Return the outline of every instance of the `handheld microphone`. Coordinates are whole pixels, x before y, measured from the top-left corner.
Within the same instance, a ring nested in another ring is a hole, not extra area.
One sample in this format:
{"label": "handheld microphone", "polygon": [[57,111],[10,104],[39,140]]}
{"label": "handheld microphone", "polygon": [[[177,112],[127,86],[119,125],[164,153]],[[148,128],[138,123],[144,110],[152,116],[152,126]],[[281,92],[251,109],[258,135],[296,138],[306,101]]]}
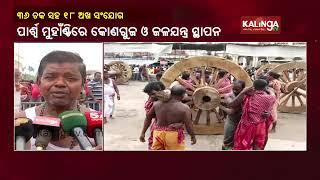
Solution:
{"label": "handheld microphone", "polygon": [[90,138],[94,138],[96,146],[97,145],[102,145],[103,141],[103,134],[102,130],[103,118],[101,113],[99,112],[94,111],[92,112],[85,112],[85,116],[87,121],[88,126],[87,129],[87,134]]}
{"label": "handheld microphone", "polygon": [[33,122],[34,127],[35,131],[33,137],[36,138],[35,145],[38,151],[39,150],[45,150],[48,145],[50,141],[50,140],[54,140],[54,141],[59,139],[60,119],[58,118],[42,116],[36,116]]}
{"label": "handheld microphone", "polygon": [[74,137],[75,137],[79,144],[81,149],[84,150],[89,150],[93,149],[93,148],[88,138],[84,134],[87,127],[87,121],[84,115],[78,111],[65,111],[59,115],[59,117],[61,120],[61,125],[64,131],[70,135]]}
{"label": "handheld microphone", "polygon": [[15,146],[16,150],[25,150],[26,141],[27,143],[31,138],[33,134],[34,130],[33,126],[32,125],[32,120],[31,120],[27,118],[19,118],[15,119]]}

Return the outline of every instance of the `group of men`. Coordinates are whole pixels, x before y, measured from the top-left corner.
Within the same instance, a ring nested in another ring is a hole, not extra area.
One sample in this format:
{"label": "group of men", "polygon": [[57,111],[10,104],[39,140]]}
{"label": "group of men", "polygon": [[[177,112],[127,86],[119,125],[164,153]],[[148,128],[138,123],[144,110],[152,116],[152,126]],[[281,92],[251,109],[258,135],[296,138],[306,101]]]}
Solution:
{"label": "group of men", "polygon": [[262,79],[258,79],[253,82],[253,87],[248,87],[244,89],[245,85],[243,81],[235,81],[233,84],[233,93],[229,96],[225,98],[225,106],[221,105],[220,108],[228,114],[225,121],[224,134],[224,140],[222,148],[224,150],[263,150],[265,147],[268,139],[268,135],[269,129],[272,124],[275,120],[273,113],[276,102],[277,103],[275,94],[273,89],[269,85],[268,80]]}
{"label": "group of men", "polygon": [[[240,80],[231,81],[229,77],[231,75],[221,70],[218,74],[217,80],[214,87],[218,89],[220,94],[223,99],[223,103],[218,108],[227,115],[225,120],[224,135],[224,139],[222,147],[223,150],[263,150],[267,144],[269,129],[275,130],[277,119],[277,108],[279,101],[280,92],[281,85],[279,79],[279,74],[271,72],[261,76],[253,82],[253,86],[245,88],[245,82]],[[189,106],[184,103],[190,101],[187,95],[194,85],[187,73],[183,73],[181,80],[175,82],[170,86],[171,90],[166,90],[163,84],[159,81],[148,83],[143,91],[148,94],[149,98],[145,104],[146,116],[140,138],[141,143],[145,141],[145,133],[150,126],[149,150],[181,150],[185,149],[185,145],[183,132],[184,126],[191,137],[192,144],[196,144],[196,139],[193,131],[192,120],[192,114]],[[205,78],[209,83],[211,77]]]}
{"label": "group of men", "polygon": [[145,64],[140,66],[138,65],[132,65],[132,71],[133,73],[132,80],[139,81],[153,81],[154,74],[155,76],[156,74],[156,78],[162,75],[162,73],[168,68],[165,66],[150,66],[152,65],[146,66]]}

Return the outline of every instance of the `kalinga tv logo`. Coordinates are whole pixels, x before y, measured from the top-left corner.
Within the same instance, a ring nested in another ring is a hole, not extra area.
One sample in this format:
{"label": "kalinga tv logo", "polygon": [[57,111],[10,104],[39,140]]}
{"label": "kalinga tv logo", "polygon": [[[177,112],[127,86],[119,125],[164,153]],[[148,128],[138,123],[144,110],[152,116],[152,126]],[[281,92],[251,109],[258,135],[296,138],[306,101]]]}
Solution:
{"label": "kalinga tv logo", "polygon": [[279,16],[243,16],[241,19],[241,34],[280,34],[281,30],[281,17]]}

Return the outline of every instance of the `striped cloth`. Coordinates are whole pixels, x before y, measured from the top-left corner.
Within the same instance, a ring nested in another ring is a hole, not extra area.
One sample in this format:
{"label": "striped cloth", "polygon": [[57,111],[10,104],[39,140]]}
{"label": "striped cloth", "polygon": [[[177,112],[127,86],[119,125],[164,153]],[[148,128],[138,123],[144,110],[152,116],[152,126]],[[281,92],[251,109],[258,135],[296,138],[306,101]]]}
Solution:
{"label": "striped cloth", "polygon": [[222,77],[224,78],[219,79],[215,86],[219,93],[222,94],[227,94],[232,92],[232,84],[228,77],[226,76]]}
{"label": "striped cloth", "polygon": [[[92,93],[92,94],[96,99],[97,100],[102,100],[103,90],[102,81],[98,81],[92,80],[88,83],[88,86],[90,89]],[[93,99],[88,99],[91,100]]]}
{"label": "striped cloth", "polygon": [[263,119],[261,115],[262,115],[263,112],[267,112],[272,113],[274,102],[275,104],[276,98],[273,96],[268,94],[264,91],[256,90],[252,96],[249,96],[245,97],[245,101],[244,104],[248,103],[247,107],[245,104],[243,107],[243,114],[248,113],[248,118],[244,119],[246,122],[253,123],[259,123],[264,121],[267,119]]}
{"label": "striped cloth", "polygon": [[[153,143],[153,133],[155,122],[156,121],[154,117],[154,119],[152,123],[151,122],[150,131],[150,135],[148,139],[148,148],[150,151]],[[149,113],[153,105],[153,102],[150,97],[149,97],[147,101],[146,100],[145,105],[144,107],[147,115]]]}
{"label": "striped cloth", "polygon": [[244,99],[243,112],[234,137],[234,148],[232,149],[239,150],[245,150],[258,149],[263,150],[267,142],[268,136],[268,130],[273,120],[272,115],[267,118],[263,118],[262,115],[263,112],[267,112],[272,113],[273,106],[276,100],[274,96],[268,94],[264,91],[255,91],[252,96],[246,96]]}

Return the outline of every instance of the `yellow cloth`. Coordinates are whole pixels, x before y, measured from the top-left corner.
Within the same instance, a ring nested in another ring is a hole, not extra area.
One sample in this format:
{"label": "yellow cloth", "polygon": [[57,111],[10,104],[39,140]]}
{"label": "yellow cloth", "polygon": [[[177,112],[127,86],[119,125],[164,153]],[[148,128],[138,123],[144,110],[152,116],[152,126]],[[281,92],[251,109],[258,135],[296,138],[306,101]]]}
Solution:
{"label": "yellow cloth", "polygon": [[184,139],[180,144],[178,141],[178,132],[176,131],[155,130],[154,130],[153,133],[153,143],[151,149],[154,150],[184,150],[185,148],[185,144]]}

